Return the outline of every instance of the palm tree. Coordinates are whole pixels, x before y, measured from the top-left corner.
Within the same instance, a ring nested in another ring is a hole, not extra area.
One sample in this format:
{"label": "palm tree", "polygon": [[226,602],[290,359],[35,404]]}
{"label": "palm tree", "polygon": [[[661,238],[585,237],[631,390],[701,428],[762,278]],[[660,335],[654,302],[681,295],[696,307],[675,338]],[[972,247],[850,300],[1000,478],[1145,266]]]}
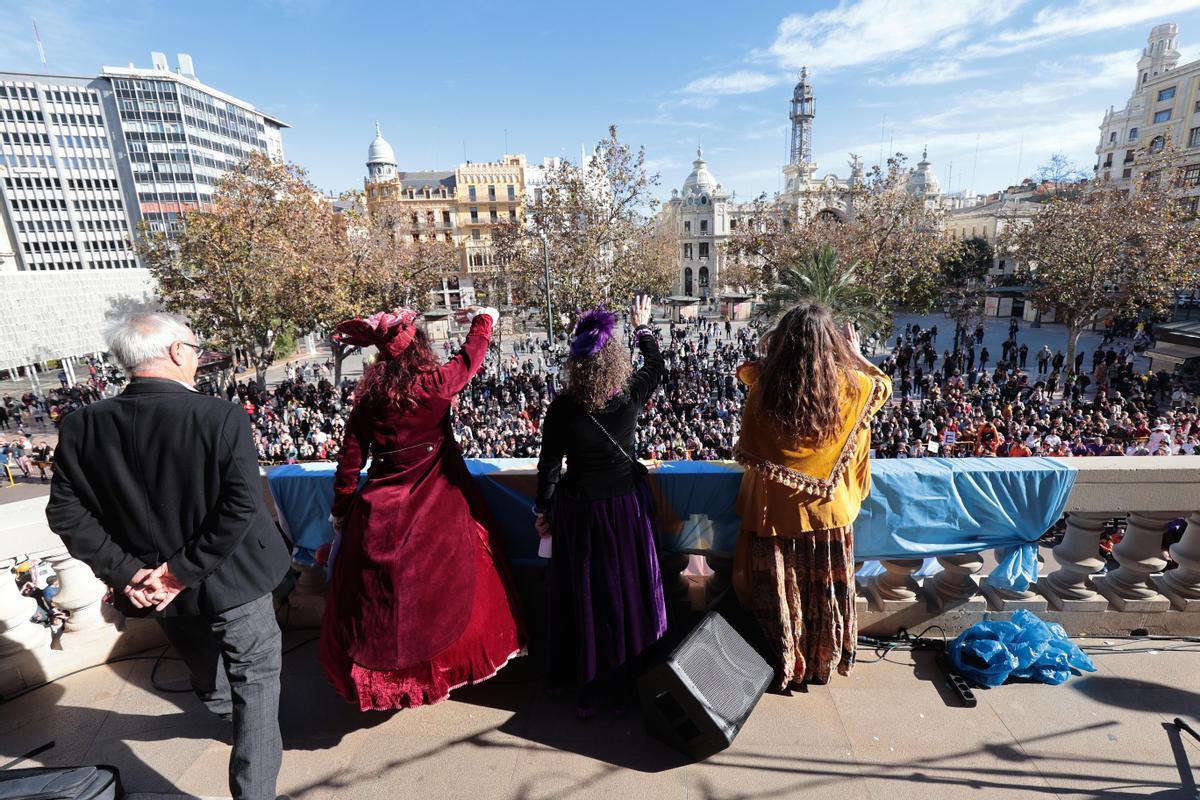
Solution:
{"label": "palm tree", "polygon": [[791,264],[781,265],[776,271],[777,285],[767,293],[764,314],[773,322],[803,298],[812,299],[830,308],[836,318],[845,322],[855,322],[868,331],[879,331],[885,329],[890,321],[888,316],[882,309],[881,298],[871,288],[856,282],[857,262],[846,265],[840,264],[838,251],[830,245],[821,245],[810,250]]}

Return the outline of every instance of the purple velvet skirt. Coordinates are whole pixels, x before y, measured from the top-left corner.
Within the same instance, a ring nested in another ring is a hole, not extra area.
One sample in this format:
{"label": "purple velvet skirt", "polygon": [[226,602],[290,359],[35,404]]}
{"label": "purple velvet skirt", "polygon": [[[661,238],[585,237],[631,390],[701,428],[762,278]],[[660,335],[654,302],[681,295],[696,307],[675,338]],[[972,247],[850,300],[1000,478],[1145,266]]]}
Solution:
{"label": "purple velvet skirt", "polygon": [[553,509],[553,541],[550,571],[551,678],[553,682],[587,684],[620,669],[663,636],[668,625],[656,545],[654,501],[648,488],[639,482],[638,488],[628,494],[591,501],[559,494]]}

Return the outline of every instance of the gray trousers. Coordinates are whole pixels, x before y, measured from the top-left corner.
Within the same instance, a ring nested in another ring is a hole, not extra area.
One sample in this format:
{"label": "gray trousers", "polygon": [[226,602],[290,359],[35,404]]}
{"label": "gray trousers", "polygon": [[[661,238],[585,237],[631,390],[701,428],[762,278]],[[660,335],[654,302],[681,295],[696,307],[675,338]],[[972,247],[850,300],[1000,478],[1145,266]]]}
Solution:
{"label": "gray trousers", "polygon": [[189,616],[161,619],[160,624],[170,642],[189,669],[192,686],[198,696],[213,713],[232,720],[234,727],[232,751],[229,766],[229,789],[234,800],[275,800],[277,780],[282,760],[282,742],[278,718],[279,707],[282,636],[275,617],[271,594],[212,616]]}

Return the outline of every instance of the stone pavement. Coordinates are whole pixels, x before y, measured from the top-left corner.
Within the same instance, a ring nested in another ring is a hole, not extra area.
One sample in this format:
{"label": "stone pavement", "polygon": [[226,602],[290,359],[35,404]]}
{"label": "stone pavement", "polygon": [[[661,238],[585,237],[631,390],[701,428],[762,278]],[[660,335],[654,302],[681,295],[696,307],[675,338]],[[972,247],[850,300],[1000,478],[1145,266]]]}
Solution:
{"label": "stone pavement", "polygon": [[[793,798],[863,797],[884,800],[950,798],[1196,797],[1200,744],[1165,727],[1176,715],[1200,726],[1200,693],[1195,680],[1200,654],[1167,651],[1168,642],[1155,642],[1158,652],[1098,656],[1098,673],[1074,678],[1061,687],[1019,683],[981,692],[978,708],[957,708],[929,655],[894,652],[881,662],[865,651],[852,676],[790,696],[766,695],[731,748],[700,763],[692,763],[644,734],[636,711],[621,719],[607,714],[585,724],[574,719],[570,697],[551,698],[542,691],[532,658],[519,660],[486,684],[459,690],[443,705],[394,713],[358,713],[334,695],[315,664],[314,631],[292,631],[285,638],[282,720],[286,748],[279,791],[292,798],[449,798],[547,800],[551,798]],[[187,692],[169,694],[151,686],[152,658],[101,666],[0,705],[0,760],[6,760],[53,738],[58,746],[41,756],[45,764],[108,763],[119,766],[128,789],[152,797],[221,797],[226,795],[227,728]],[[162,662],[157,680],[171,690],[187,689],[178,663]]]}

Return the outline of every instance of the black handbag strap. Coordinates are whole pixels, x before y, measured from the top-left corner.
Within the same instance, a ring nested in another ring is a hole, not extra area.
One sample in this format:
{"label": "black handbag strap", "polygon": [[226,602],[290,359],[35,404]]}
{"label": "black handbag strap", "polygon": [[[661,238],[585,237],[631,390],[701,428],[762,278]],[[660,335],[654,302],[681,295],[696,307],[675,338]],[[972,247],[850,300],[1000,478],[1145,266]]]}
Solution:
{"label": "black handbag strap", "polygon": [[649,471],[644,464],[628,453],[622,445],[618,443],[615,439],[591,412],[586,412],[588,417],[612,444],[627,460],[631,462],[634,466],[642,475]]}
{"label": "black handbag strap", "polygon": [[0,766],[0,770],[6,770],[26,760],[31,759],[52,748],[55,747],[56,742],[52,740],[32,750],[23,755],[8,762]]}

